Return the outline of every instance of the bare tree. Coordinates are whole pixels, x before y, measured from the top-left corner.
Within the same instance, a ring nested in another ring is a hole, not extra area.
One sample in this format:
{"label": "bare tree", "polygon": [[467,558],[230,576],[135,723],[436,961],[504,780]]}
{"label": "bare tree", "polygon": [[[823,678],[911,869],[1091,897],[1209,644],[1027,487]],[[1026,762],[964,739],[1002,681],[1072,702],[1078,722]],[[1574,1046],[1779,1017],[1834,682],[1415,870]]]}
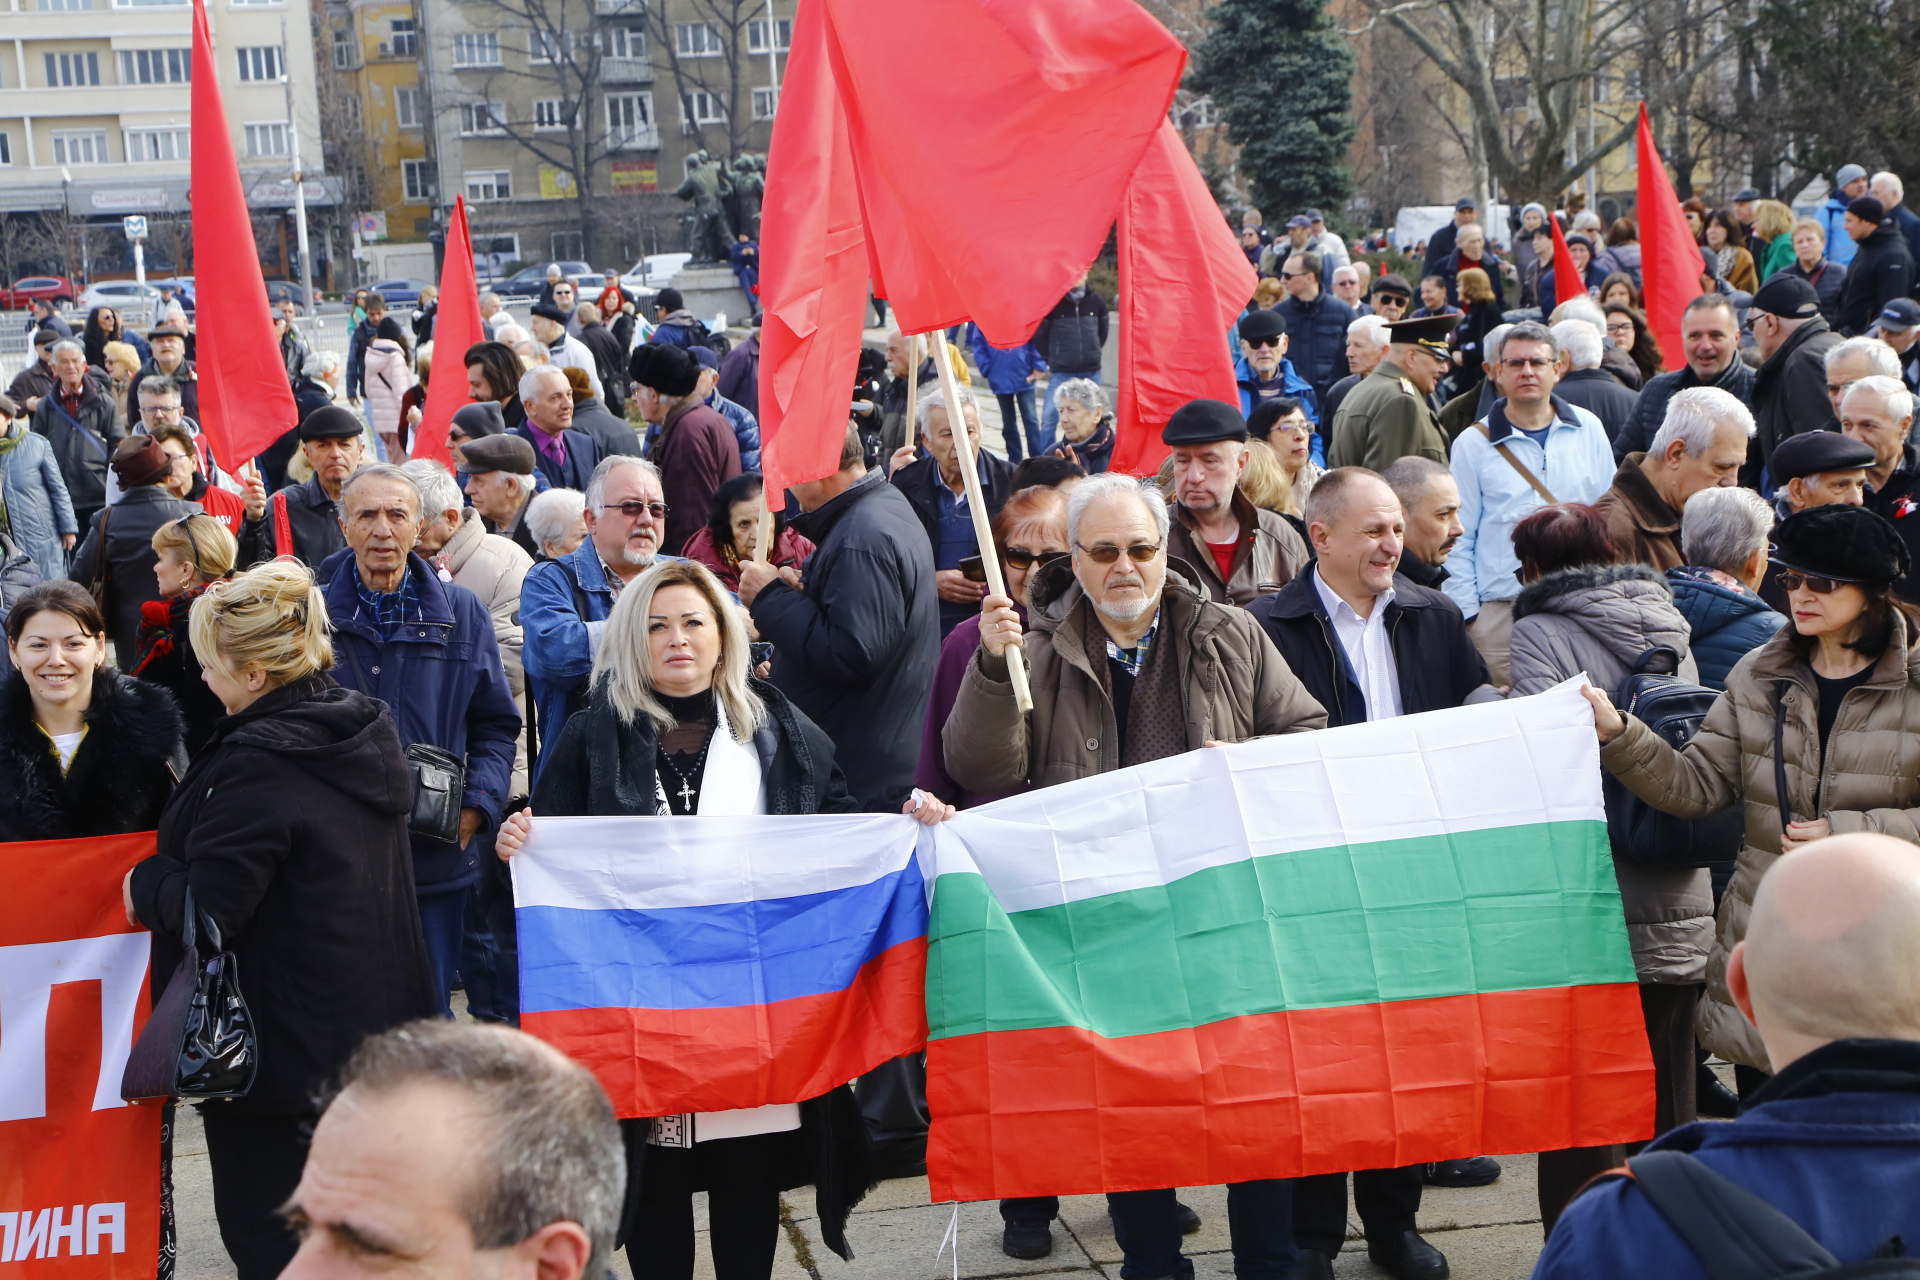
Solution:
{"label": "bare tree", "polygon": [[[697,139],[698,148],[732,157],[754,149],[756,133],[769,134],[771,124],[754,120],[751,97],[751,60],[765,57],[771,45],[784,50],[784,41],[777,41],[778,28],[765,30],[758,51],[751,48],[749,29],[757,24],[764,27],[770,14],[765,0],[685,0],[670,13],[667,4],[651,4],[648,9],[654,46],[663,52],[687,131]],[[695,94],[705,95],[709,104],[718,107],[720,119],[703,118],[693,109]]]}

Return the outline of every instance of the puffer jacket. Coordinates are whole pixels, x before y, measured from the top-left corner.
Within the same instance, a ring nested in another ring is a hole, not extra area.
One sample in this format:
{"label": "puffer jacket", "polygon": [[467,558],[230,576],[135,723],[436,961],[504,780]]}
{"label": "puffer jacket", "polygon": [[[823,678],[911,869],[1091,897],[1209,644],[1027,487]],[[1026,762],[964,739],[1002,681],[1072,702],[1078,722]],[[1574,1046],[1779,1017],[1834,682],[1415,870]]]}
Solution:
{"label": "puffer jacket", "polygon": [[13,443],[0,457],[0,497],[4,498],[7,519],[14,542],[32,559],[44,578],[56,578],[66,574],[66,555],[59,538],[65,534],[78,535],[80,531],[64,477],[48,439],[29,430],[26,419],[16,417],[3,437]]}
{"label": "puffer jacket", "polygon": [[364,389],[369,420],[375,432],[383,436],[399,434],[401,427],[403,397],[414,381],[405,350],[400,344],[389,339],[376,338],[367,348],[364,358]]}
{"label": "puffer jacket", "polygon": [[1692,649],[1702,685],[1723,691],[1728,673],[1743,656],[1773,637],[1788,620],[1749,589],[1712,569],[1690,566],[1667,570],[1668,583],[1673,592],[1675,605],[1689,623]]}
{"label": "puffer jacket", "polygon": [[[1680,677],[1697,682],[1697,670],[1689,651],[1689,628],[1661,574],[1642,565],[1586,566],[1547,575],[1527,585],[1515,601],[1511,653],[1512,695],[1534,694],[1584,672],[1593,685],[1612,693],[1647,649],[1666,644],[1681,654]],[[1709,873],[1705,869],[1657,867],[1615,860],[1615,867],[1637,972],[1642,983],[1698,983],[1704,971],[1713,929],[1713,900]]]}
{"label": "puffer jacket", "polygon": [[1601,749],[1601,764],[1636,794],[1661,811],[1684,817],[1704,816],[1741,800],[1745,805],[1745,842],[1721,905],[1716,935],[1706,969],[1707,992],[1696,1012],[1696,1029],[1704,1046],[1730,1060],[1764,1070],[1772,1069],[1758,1034],[1732,1003],[1726,980],[1728,956],[1745,935],[1758,883],[1781,854],[1782,825],[1774,764],[1775,708],[1784,703],[1783,737],[1789,821],[1826,817],[1835,834],[1869,831],[1920,844],[1920,691],[1920,655],[1904,617],[1896,614],[1892,639],[1865,684],[1846,694],[1831,733],[1824,762],[1819,747],[1817,690],[1809,663],[1796,653],[1796,634],[1788,628],[1732,668],[1725,691],[1685,750],[1676,753],[1643,724],[1629,716],[1625,730]]}
{"label": "puffer jacket", "polygon": [[[1034,705],[1029,716],[1018,711],[1004,658],[994,658],[982,644],[968,667],[943,733],[947,773],[961,786],[975,792],[1001,792],[1052,785],[1119,769],[1122,755],[1114,709],[1097,664],[1105,666],[1106,653],[1088,654],[1084,642],[1092,607],[1065,557],[1038,571],[1029,588],[1031,628],[1023,639]],[[1326,727],[1327,714],[1295,677],[1254,618],[1243,610],[1206,601],[1198,592],[1194,570],[1179,559],[1170,559],[1154,644],[1161,657],[1175,657],[1185,670],[1186,748]]]}

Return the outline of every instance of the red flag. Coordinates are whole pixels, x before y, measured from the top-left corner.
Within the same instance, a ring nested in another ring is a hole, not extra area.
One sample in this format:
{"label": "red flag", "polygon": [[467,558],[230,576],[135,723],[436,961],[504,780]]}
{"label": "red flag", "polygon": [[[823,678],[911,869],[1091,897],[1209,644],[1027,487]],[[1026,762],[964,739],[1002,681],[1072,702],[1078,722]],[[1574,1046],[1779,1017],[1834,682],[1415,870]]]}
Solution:
{"label": "red flag", "polygon": [[867,298],[868,264],[865,235],[845,116],[829,63],[829,34],[824,0],[801,0],[796,12],[792,42],[770,147],[762,215],[760,418],[763,446],[762,465],[771,506],[785,488],[835,473],[847,428]]}
{"label": "red flag", "polygon": [[1636,215],[1639,221],[1645,310],[1650,330],[1669,370],[1681,368],[1685,362],[1681,323],[1685,307],[1699,294],[1704,262],[1653,139],[1645,104],[1641,104],[1637,144],[1638,180]]}
{"label": "red flag", "polygon": [[[1573,259],[1557,218],[1550,212],[1547,219],[1552,232],[1554,248],[1554,262],[1555,296],[1553,306],[1557,306],[1587,293],[1584,276]],[[1554,307],[1543,307],[1550,314]]]}
{"label": "red flag", "polygon": [[296,405],[274,330],[248,208],[220,91],[203,0],[194,0],[190,175],[194,256],[196,265],[197,366],[201,428],[218,463],[232,471],[298,423]]}
{"label": "red flag", "polygon": [[1171,413],[1195,398],[1210,398],[1237,405],[1239,397],[1225,335],[1254,291],[1258,279],[1174,127],[1164,119],[1133,175],[1119,213],[1119,246],[1121,319],[1120,385],[1116,419],[1118,434],[1111,469],[1141,475],[1155,470],[1166,451],[1159,434]]}
{"label": "red flag", "polygon": [[463,196],[458,196],[447,231],[433,338],[438,375],[430,378],[421,423],[410,444],[409,457],[431,459],[451,466],[447,437],[453,414],[469,400],[463,357],[466,349],[488,337],[479,309],[477,287],[469,226]]}

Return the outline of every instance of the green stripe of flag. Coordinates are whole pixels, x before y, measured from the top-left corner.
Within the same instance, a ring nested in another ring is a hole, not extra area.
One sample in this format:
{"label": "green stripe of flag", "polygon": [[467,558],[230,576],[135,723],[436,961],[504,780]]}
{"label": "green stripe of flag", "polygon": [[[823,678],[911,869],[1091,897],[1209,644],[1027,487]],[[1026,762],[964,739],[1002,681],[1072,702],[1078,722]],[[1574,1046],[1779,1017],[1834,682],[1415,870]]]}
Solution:
{"label": "green stripe of flag", "polygon": [[1085,1027],[1107,1038],[1156,1033],[1255,1014],[1502,991],[1635,981],[1604,823],[1581,819],[1261,856],[1204,870],[1167,884],[1006,914],[978,873],[941,874],[935,885],[928,970],[930,1038],[1059,1026]]}

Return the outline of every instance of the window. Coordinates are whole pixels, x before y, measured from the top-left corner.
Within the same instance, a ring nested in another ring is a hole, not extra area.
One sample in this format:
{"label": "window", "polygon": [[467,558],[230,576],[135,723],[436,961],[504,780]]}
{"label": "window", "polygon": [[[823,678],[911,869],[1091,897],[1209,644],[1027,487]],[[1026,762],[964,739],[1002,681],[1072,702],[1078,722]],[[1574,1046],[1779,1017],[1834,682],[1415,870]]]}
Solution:
{"label": "window", "polygon": [[282,49],[278,46],[238,47],[239,79],[244,82],[278,81],[282,76],[284,68]]}
{"label": "window", "polygon": [[343,106],[349,127],[358,131],[362,126],[362,107],[360,98],[356,95],[351,93],[345,93],[340,96],[339,100]]}
{"label": "window", "polygon": [[654,126],[651,93],[615,95],[607,96],[608,150],[658,146],[657,132]]}
{"label": "window", "polygon": [[683,120],[689,125],[717,123],[724,119],[719,98],[715,95],[702,91],[683,93]]}
{"label": "window", "polygon": [[[769,51],[767,45],[767,23],[763,20],[748,23],[748,47],[750,53],[765,55]],[[784,52],[790,47],[792,29],[791,19],[777,19],[774,24],[777,51]]]}
{"label": "window", "polygon": [[183,161],[190,159],[190,129],[159,129],[155,130],[126,130],[123,134],[126,158],[129,163]]}
{"label": "window", "polygon": [[113,0],[114,8],[183,7],[188,4],[190,0]]}
{"label": "window", "polygon": [[752,107],[753,118],[762,120],[772,118],[777,107],[778,90],[767,87],[758,87],[753,89]]}
{"label": "window", "polygon": [[615,60],[645,60],[647,56],[645,31],[641,28],[616,25],[606,29],[604,36],[606,57]]}
{"label": "window", "polygon": [[403,194],[407,203],[423,203],[432,199],[433,185],[432,175],[427,159],[402,160],[400,165],[403,182]]}
{"label": "window", "polygon": [[334,67],[341,70],[351,69],[355,66],[357,51],[354,34],[349,30],[335,30],[332,34],[332,59]]}
{"label": "window", "polygon": [[511,199],[511,178],[509,170],[470,172],[465,174],[467,200],[473,203],[496,202]]}
{"label": "window", "polygon": [[494,66],[500,64],[499,41],[497,32],[465,32],[454,35],[454,63],[455,67],[472,66]]}
{"label": "window", "polygon": [[97,52],[82,53],[49,53],[44,55],[47,84],[52,87],[96,86],[100,84]]}
{"label": "window", "polygon": [[676,43],[678,55],[684,57],[706,57],[721,56],[723,49],[720,25],[708,22],[676,24]]}
{"label": "window", "polygon": [[232,6],[238,7],[258,5],[262,6],[269,5],[278,6],[284,4],[286,0],[228,0]]}
{"label": "window", "polygon": [[10,151],[10,138],[8,133],[0,130],[0,167],[10,166],[12,162]]}
{"label": "window", "polygon": [[83,131],[59,131],[52,134],[55,163],[73,166],[109,164],[106,132],[88,130]]}
{"label": "window", "polygon": [[563,34],[535,29],[529,33],[529,61],[537,63],[555,63],[561,61],[561,49],[570,54],[574,47],[573,33],[569,31]]}
{"label": "window", "polygon": [[397,122],[400,128],[420,128],[424,125],[423,110],[420,88],[416,85],[410,86],[395,86],[394,91],[394,100]]}
{"label": "window", "polygon": [[402,19],[391,19],[391,39],[390,46],[392,57],[409,58],[417,57],[417,31],[415,22],[412,18]]}
{"label": "window", "polygon": [[250,157],[289,155],[289,148],[286,122],[247,123],[244,127],[245,153]]}
{"label": "window", "polygon": [[42,11],[60,11],[83,10],[88,8],[91,0],[38,0],[38,9]]}
{"label": "window", "polygon": [[190,79],[191,53],[189,49],[169,49],[165,50],[123,50],[119,52],[120,68],[120,83],[127,84],[188,83]]}
{"label": "window", "polygon": [[570,127],[575,113],[575,103],[562,99],[538,99],[533,102],[535,131],[563,131]]}
{"label": "window", "polygon": [[462,104],[460,108],[461,125],[460,132],[462,136],[497,135],[505,133],[506,109],[502,102],[484,102],[471,104]]}

